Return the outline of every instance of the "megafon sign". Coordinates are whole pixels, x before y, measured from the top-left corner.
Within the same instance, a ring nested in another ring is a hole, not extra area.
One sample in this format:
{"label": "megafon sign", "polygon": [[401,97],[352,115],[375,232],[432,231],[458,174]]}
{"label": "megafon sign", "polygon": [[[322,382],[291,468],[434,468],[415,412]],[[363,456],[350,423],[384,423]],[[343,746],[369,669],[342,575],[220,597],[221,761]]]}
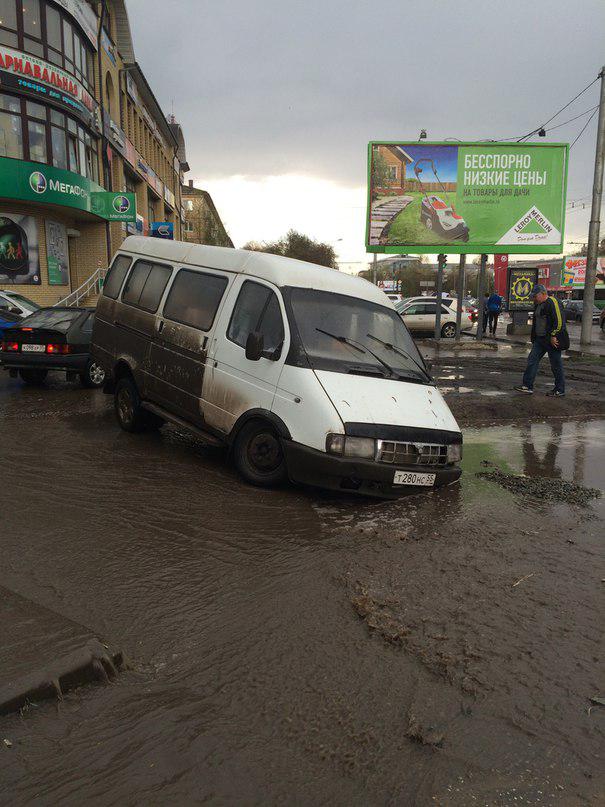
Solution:
{"label": "megafon sign", "polygon": [[369,252],[466,253],[558,253],[563,249],[568,146],[564,144],[435,143],[371,142],[368,154],[368,208],[366,245]]}

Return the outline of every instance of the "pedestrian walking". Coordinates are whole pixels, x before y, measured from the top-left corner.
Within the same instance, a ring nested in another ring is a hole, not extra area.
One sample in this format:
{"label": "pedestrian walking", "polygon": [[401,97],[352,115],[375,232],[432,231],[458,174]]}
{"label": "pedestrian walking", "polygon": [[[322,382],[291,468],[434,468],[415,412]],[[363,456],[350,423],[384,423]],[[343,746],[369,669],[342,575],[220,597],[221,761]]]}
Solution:
{"label": "pedestrian walking", "polygon": [[487,303],[488,315],[488,327],[490,335],[495,337],[496,333],[499,315],[502,309],[502,298],[495,292],[489,296]]}
{"label": "pedestrian walking", "polygon": [[562,358],[562,351],[569,348],[569,337],[559,302],[556,298],[550,297],[544,285],[538,284],[533,287],[531,295],[535,303],[531,335],[532,347],[528,357],[527,365],[521,385],[513,389],[528,394],[532,394],[535,380],[542,359],[547,353],[555,382],[553,390],[548,392],[548,396],[561,397],[565,396],[565,382]]}

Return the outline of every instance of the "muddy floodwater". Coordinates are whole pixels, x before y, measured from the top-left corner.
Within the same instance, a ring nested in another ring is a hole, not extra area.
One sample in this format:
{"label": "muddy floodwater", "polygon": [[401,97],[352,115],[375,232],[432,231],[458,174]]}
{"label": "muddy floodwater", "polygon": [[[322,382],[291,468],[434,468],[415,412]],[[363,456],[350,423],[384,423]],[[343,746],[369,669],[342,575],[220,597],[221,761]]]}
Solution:
{"label": "muddy floodwater", "polygon": [[[112,684],[85,686],[0,720],[0,804],[435,805],[604,804],[605,709],[589,699],[604,695],[603,626],[605,499],[578,504],[529,498],[478,474],[495,468],[509,475],[525,474],[605,489],[605,419],[585,418],[465,429],[464,477],[459,485],[386,504],[300,489],[256,490],[240,482],[220,451],[204,448],[195,438],[168,427],[158,435],[128,435],[117,430],[108,397],[57,381],[38,391],[1,378],[2,512],[0,585],[80,625],[124,652],[130,666]],[[464,379],[443,379],[450,386]]]}

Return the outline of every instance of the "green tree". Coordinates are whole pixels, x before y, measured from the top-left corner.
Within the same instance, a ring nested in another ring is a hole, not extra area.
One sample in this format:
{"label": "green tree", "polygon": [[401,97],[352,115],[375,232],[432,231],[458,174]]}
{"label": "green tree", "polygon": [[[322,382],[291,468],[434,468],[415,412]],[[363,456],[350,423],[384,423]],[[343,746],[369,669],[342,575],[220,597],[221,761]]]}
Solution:
{"label": "green tree", "polygon": [[372,187],[374,189],[387,187],[389,179],[389,170],[388,163],[377,148],[374,148],[372,163]]}
{"label": "green tree", "polygon": [[262,243],[251,241],[244,245],[245,249],[278,255],[332,268],[337,269],[335,250],[330,244],[319,242],[291,228],[285,236],[274,242]]}

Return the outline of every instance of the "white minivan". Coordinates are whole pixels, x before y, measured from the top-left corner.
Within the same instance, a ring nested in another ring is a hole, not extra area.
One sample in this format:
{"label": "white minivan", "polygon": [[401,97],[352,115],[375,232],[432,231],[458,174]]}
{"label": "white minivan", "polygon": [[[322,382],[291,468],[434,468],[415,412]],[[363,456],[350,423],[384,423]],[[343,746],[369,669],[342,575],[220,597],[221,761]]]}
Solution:
{"label": "white minivan", "polygon": [[319,266],[268,254],[133,236],[124,240],[107,275],[95,318],[92,356],[106,371],[105,391],[114,394],[117,420],[123,429],[134,432],[172,422],[191,429],[212,443],[228,445],[237,470],[251,484],[270,486],[287,481],[381,497],[393,497],[407,491],[453,483],[461,476],[462,433],[431,377],[405,325],[384,293],[369,282]]}

